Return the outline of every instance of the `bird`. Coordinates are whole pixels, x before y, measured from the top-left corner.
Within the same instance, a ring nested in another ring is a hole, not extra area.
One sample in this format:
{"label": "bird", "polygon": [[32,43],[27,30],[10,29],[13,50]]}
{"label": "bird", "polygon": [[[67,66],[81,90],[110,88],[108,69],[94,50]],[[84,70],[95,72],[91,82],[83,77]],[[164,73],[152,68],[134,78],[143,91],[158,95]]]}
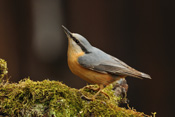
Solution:
{"label": "bird", "polygon": [[131,67],[122,61],[115,57],[109,54],[108,54],[101,50],[91,45],[87,39],[81,35],[77,33],[73,33],[69,31],[66,27],[62,25],[62,27],[66,35],[67,35],[68,41],[67,59],[69,68],[73,74],[74,74],[91,84],[98,84],[99,86],[97,93],[91,98],[86,97],[86,98],[91,100],[95,100],[97,95],[108,85],[118,80],[123,79],[128,76],[142,79],[144,78],[151,79],[150,75],[146,74],[135,69]]}

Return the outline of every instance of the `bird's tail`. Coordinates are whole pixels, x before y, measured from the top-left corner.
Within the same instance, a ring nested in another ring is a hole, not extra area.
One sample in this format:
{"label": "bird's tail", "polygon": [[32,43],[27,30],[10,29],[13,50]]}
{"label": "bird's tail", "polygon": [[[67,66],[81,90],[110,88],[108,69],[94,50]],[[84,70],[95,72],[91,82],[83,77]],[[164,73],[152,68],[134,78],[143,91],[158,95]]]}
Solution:
{"label": "bird's tail", "polygon": [[150,75],[143,73],[141,73],[141,78],[146,78],[151,79]]}
{"label": "bird's tail", "polygon": [[[147,79],[151,79],[150,75],[147,74],[136,70],[132,68],[130,68],[131,71],[129,71],[126,73],[128,76],[135,77],[135,78],[140,78],[140,79],[147,78]],[[132,72],[131,71],[132,71]]]}
{"label": "bird's tail", "polygon": [[132,77],[140,78],[141,79],[146,78],[147,79],[151,79],[150,75],[137,71],[140,73],[135,74],[134,73]]}

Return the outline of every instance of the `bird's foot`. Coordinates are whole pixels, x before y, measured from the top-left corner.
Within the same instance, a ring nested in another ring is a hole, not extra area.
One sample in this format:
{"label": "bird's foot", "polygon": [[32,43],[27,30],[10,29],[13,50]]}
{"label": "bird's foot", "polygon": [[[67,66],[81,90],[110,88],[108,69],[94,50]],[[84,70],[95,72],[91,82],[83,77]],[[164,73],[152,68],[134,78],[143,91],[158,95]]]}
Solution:
{"label": "bird's foot", "polygon": [[96,88],[93,86],[84,87],[94,91],[97,91],[97,94],[96,92],[94,96],[90,98],[84,95],[83,94],[82,98],[90,101],[94,101],[99,94],[102,93],[107,97],[109,98],[107,99],[110,99],[109,95],[106,93],[102,91],[104,87],[102,86],[104,85],[100,85],[98,86],[100,87]]}
{"label": "bird's foot", "polygon": [[100,87],[94,87],[94,85],[90,85],[86,86],[82,89],[87,89],[95,91],[99,91],[100,89]]}
{"label": "bird's foot", "polygon": [[88,101],[94,101],[96,99],[93,97],[88,97],[82,94],[81,98]]}
{"label": "bird's foot", "polygon": [[110,99],[109,95],[106,93],[102,91],[100,92],[102,93],[107,97],[109,98],[107,99]]}

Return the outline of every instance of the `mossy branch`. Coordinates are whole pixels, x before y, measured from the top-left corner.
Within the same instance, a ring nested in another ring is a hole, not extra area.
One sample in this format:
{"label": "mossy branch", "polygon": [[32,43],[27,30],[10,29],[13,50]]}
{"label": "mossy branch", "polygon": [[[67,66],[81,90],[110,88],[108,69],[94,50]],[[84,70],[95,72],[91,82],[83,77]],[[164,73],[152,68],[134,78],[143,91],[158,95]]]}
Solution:
{"label": "mossy branch", "polygon": [[89,101],[83,98],[83,94],[91,98],[94,94],[96,92],[88,88],[90,87],[93,88],[97,87],[97,85],[89,85],[81,89],[77,89],[71,88],[62,83],[58,81],[52,81],[48,80],[40,81],[33,81],[28,78],[22,80],[17,83],[11,83],[2,81],[2,79],[7,72],[8,71],[4,72],[4,70],[7,70],[7,67],[3,67],[5,61],[0,62],[0,74],[1,78],[0,89],[0,115],[9,116],[22,116],[26,117],[41,116],[57,117],[64,116],[64,117],[75,116],[81,117],[88,116],[86,117],[93,116],[100,116],[135,117],[139,117],[148,116],[143,113],[135,111],[134,109],[127,109],[119,107],[119,103],[123,101],[122,93],[117,89],[118,93],[116,97],[116,91],[114,85],[110,85],[103,90],[109,95],[110,99],[102,93],[97,96],[97,99],[93,101]]}

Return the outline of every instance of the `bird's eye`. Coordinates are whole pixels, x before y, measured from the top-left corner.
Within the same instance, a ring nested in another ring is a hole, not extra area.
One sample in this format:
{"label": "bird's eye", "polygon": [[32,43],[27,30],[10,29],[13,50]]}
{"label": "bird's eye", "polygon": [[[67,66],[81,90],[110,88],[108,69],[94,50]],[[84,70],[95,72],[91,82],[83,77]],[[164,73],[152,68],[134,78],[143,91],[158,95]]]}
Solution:
{"label": "bird's eye", "polygon": [[79,42],[80,41],[76,39],[75,41],[78,45]]}

